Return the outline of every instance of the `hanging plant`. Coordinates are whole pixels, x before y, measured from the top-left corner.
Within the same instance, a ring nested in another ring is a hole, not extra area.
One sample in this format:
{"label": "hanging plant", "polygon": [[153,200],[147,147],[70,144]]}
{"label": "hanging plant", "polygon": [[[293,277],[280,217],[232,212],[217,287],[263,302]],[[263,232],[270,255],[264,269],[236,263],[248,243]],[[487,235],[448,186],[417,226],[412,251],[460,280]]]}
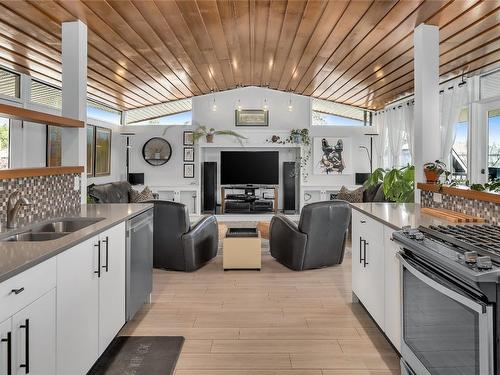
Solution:
{"label": "hanging plant", "polygon": [[297,175],[301,171],[302,178],[305,183],[308,179],[308,167],[311,154],[311,139],[309,135],[309,130],[305,128],[302,129],[292,129],[289,136],[283,143],[296,144],[302,145],[301,150],[301,154],[297,158],[296,169],[295,174]]}

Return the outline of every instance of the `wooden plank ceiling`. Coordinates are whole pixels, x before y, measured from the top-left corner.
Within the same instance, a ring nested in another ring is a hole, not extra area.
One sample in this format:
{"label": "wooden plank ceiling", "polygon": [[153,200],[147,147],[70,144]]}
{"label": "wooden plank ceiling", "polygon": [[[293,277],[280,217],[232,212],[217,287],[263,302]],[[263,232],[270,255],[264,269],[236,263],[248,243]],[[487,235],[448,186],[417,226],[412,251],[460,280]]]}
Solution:
{"label": "wooden plank ceiling", "polygon": [[135,108],[241,86],[257,85],[374,109],[413,89],[413,30],[420,22],[440,26],[440,73],[445,77],[475,71],[500,61],[500,0],[383,0],[379,1],[259,0],[231,1],[227,0],[171,1],[150,0],[64,1],[0,0],[0,64],[26,73],[55,85],[61,85],[61,22],[79,19],[88,24],[88,93],[93,99],[124,109]]}

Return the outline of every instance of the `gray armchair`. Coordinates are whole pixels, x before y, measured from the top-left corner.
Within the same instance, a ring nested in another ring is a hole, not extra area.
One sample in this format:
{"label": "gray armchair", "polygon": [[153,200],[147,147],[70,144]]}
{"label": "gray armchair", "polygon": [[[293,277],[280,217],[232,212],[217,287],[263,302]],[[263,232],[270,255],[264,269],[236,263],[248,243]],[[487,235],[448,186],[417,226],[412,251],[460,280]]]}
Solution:
{"label": "gray armchair", "polygon": [[218,228],[215,216],[207,216],[203,218],[191,227],[187,207],[183,204],[169,201],[155,200],[150,202],[154,204],[153,267],[158,268],[190,272],[195,270],[201,267],[217,255],[218,245]]}
{"label": "gray armchair", "polygon": [[351,208],[347,202],[338,200],[314,203],[307,205],[303,208],[298,226],[283,215],[274,215],[270,225],[270,253],[279,262],[289,268],[297,271],[324,267],[341,264],[343,260],[349,223],[351,218]]}

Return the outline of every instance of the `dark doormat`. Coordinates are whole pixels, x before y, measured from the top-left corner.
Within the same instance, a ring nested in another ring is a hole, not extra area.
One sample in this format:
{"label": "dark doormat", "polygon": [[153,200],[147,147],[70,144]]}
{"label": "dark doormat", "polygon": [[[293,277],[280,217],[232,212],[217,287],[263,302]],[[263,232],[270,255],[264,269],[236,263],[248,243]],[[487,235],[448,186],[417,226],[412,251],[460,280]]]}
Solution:
{"label": "dark doormat", "polygon": [[124,336],[115,338],[87,375],[172,375],[184,342],[184,337],[174,336]]}

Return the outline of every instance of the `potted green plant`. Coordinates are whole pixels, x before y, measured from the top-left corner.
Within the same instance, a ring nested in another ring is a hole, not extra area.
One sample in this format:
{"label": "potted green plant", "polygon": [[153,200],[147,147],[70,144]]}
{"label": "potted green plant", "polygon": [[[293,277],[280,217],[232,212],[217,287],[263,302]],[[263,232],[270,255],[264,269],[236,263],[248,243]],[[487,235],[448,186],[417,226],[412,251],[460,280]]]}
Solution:
{"label": "potted green plant", "polygon": [[370,176],[364,185],[367,188],[378,185],[381,182],[385,198],[389,201],[399,203],[410,203],[414,202],[414,176],[415,168],[411,165],[407,165],[406,167],[389,169],[387,170],[380,168],[376,169]]}
{"label": "potted green plant", "polygon": [[241,139],[247,139],[246,137],[235,132],[231,130],[216,130],[213,128],[206,129],[208,128],[205,126],[200,126],[194,130],[193,137],[195,141],[199,140],[201,137],[205,136],[207,143],[213,143],[215,135],[223,135],[232,136],[236,138],[241,144]]}
{"label": "potted green plant", "polygon": [[435,160],[437,161],[425,163],[424,166],[424,172],[426,179],[427,183],[431,184],[435,184],[439,181],[439,177],[446,171],[446,164],[439,160]]}
{"label": "potted green plant", "polygon": [[309,145],[311,140],[310,141],[309,130],[305,128],[303,129],[292,129],[289,138],[285,141],[289,143],[300,144]]}

